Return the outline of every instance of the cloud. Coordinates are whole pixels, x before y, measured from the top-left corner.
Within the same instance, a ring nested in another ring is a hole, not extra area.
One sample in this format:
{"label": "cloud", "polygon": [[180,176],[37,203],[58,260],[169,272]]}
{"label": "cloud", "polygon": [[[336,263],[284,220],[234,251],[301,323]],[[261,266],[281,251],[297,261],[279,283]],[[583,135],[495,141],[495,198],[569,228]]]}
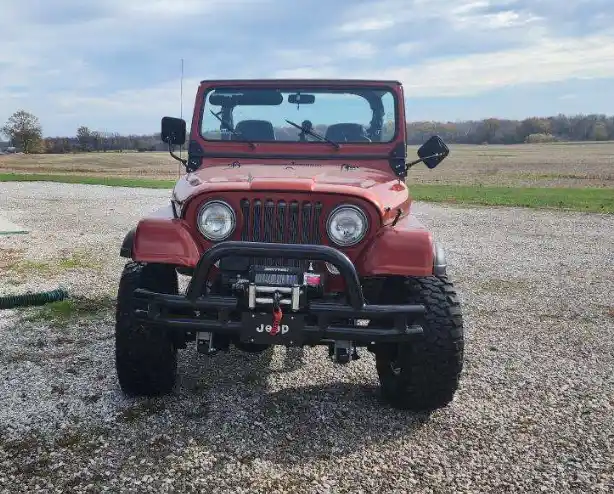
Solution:
{"label": "cloud", "polygon": [[340,35],[353,34],[365,34],[386,31],[394,27],[407,26],[427,26],[431,28],[431,35],[441,36],[440,28],[446,23],[446,28],[460,29],[465,26],[482,29],[495,29],[501,26],[510,26],[523,24],[533,19],[537,20],[538,16],[529,15],[521,10],[515,10],[517,2],[510,0],[482,0],[478,1],[470,0],[381,0],[371,2],[361,3],[347,11],[341,24],[335,28]]}
{"label": "cloud", "polygon": [[368,19],[368,18],[351,22],[344,23],[339,27],[339,31],[346,34],[362,33],[366,31],[379,31],[385,29],[392,28],[396,23],[394,17],[389,15],[376,19]]}
{"label": "cloud", "polygon": [[465,29],[491,30],[523,26],[541,21],[541,17],[536,16],[521,12],[512,10],[507,10],[494,13],[485,14],[480,16],[471,15],[458,18],[458,25]]}
{"label": "cloud", "polygon": [[418,42],[402,42],[395,46],[394,49],[396,53],[403,56],[415,53],[421,50],[423,45]]}
{"label": "cloud", "polygon": [[614,78],[614,36],[599,35],[578,39],[544,39],[534,45],[522,48],[451,58],[440,58],[410,67],[395,67],[382,72],[379,76],[400,79],[405,83],[406,93],[413,96],[447,96],[474,95],[480,92],[513,85],[557,82],[573,78]]}
{"label": "cloud", "polygon": [[186,69],[199,73],[191,80],[186,80],[185,107],[193,101],[193,92],[198,81],[206,76],[222,76],[227,65],[240,66],[241,53],[225,53],[223,41],[228,32],[223,25],[231,23],[240,28],[264,14],[271,0],[154,0],[101,0],[92,4],[74,0],[57,0],[52,3],[40,0],[22,0],[0,9],[0,121],[4,121],[12,112],[22,108],[39,115],[45,131],[54,134],[74,132],[78,125],[87,124],[94,128],[114,127],[123,132],[147,132],[156,127],[162,112],[179,109],[179,81],[180,57],[186,57]]}
{"label": "cloud", "polygon": [[[599,0],[582,0],[574,6],[551,0],[536,2],[517,0],[379,0],[375,2],[361,2],[344,13],[339,24],[328,32],[334,38],[360,35],[361,43],[373,43],[379,38],[378,56],[384,58],[387,52],[386,63],[353,65],[338,57],[334,63],[327,59],[325,64],[311,63],[306,53],[298,66],[276,71],[278,75],[326,77],[377,78],[401,80],[404,84],[406,94],[412,97],[430,97],[471,96],[496,89],[526,84],[554,83],[574,78],[614,78],[614,31],[603,19],[614,20],[614,2]],[[601,28],[578,36],[565,35],[569,30],[569,24],[594,25],[597,18]],[[409,37],[414,33],[413,38],[399,42],[401,37]],[[390,47],[383,47],[388,40],[394,41]],[[556,28],[560,26],[565,26],[561,34]]]}
{"label": "cloud", "polygon": [[279,71],[274,74],[279,77],[325,77],[376,78],[400,80],[404,85],[406,95],[414,97],[457,96],[469,96],[499,88],[523,84],[550,83],[575,78],[614,78],[614,35],[597,35],[583,38],[567,38],[563,39],[545,38],[525,47],[453,57],[434,57],[421,63],[381,68],[370,68],[356,67],[352,70],[333,66],[307,66]]}
{"label": "cloud", "polygon": [[274,72],[273,77],[277,78],[300,79],[323,78],[338,78],[340,77],[338,68],[333,66],[302,66],[289,69],[282,69]]}
{"label": "cloud", "polygon": [[339,57],[360,58],[360,59],[373,57],[377,51],[373,44],[363,41],[349,41],[344,43],[340,43],[336,48],[336,52]]}

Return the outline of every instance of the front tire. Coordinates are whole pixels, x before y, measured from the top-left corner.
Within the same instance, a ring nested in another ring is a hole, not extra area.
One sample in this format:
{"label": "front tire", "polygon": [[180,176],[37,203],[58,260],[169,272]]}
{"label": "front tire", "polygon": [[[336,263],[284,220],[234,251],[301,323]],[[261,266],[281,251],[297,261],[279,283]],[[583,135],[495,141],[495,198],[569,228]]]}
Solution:
{"label": "front tire", "polygon": [[133,317],[133,293],[136,288],[143,288],[161,293],[178,294],[177,275],[173,266],[128,262],[125,266],[120,280],[117,299],[115,337],[116,371],[122,391],[131,396],[156,396],[170,393],[174,387],[177,368],[177,349],[169,332],[162,327],[154,327]]}
{"label": "front tire", "polygon": [[383,345],[375,349],[376,364],[383,398],[394,407],[401,409],[427,413],[446,406],[452,401],[457,389],[463,366],[464,346],[463,322],[460,305],[453,284],[447,276],[428,276],[430,277],[391,279],[383,291],[380,303],[394,303],[390,300],[398,299],[398,303],[416,303],[425,305],[426,311],[422,325],[425,332],[411,343]]}

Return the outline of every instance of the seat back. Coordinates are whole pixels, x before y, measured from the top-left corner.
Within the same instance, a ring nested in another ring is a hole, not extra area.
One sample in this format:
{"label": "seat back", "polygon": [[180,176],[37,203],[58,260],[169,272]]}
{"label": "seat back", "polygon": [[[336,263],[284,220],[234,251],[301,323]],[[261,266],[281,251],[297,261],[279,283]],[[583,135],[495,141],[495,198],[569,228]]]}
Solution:
{"label": "seat back", "polygon": [[240,136],[232,135],[232,140],[241,140],[243,139],[257,141],[275,141],[275,135],[273,126],[271,122],[263,120],[244,120],[237,123],[235,130]]}
{"label": "seat back", "polygon": [[369,142],[370,140],[367,136],[364,128],[361,124],[353,123],[337,123],[329,126],[326,131],[326,138],[327,138],[336,142]]}

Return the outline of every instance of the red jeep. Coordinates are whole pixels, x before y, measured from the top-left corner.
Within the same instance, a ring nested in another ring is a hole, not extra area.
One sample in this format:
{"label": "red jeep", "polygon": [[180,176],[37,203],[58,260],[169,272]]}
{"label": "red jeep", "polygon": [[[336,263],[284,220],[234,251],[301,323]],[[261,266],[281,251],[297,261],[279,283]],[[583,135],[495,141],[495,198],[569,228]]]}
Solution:
{"label": "red jeep", "polygon": [[[132,395],[153,395],[171,392],[175,383],[178,349],[195,340],[198,351],[210,354],[233,347],[248,352],[261,352],[273,345],[296,346],[327,345],[332,361],[343,364],[358,358],[357,347],[373,352],[383,397],[396,407],[424,412],[446,406],[455,394],[463,364],[463,323],[459,301],[447,273],[443,249],[410,212],[411,201],[405,181],[409,167],[420,162],[433,169],[450,153],[440,137],[433,136],[418,149],[418,160],[407,162],[404,92],[400,82],[372,80],[210,80],[201,82],[196,95],[186,160],[176,157],[172,147],[186,142],[186,121],[164,116],[160,133],[172,156],[184,163],[187,173],[175,185],[168,205],[140,221],[124,240],[120,255],[128,259],[119,284],[116,319],[116,367],[122,391]],[[178,273],[191,277],[185,294],[178,290]]]}

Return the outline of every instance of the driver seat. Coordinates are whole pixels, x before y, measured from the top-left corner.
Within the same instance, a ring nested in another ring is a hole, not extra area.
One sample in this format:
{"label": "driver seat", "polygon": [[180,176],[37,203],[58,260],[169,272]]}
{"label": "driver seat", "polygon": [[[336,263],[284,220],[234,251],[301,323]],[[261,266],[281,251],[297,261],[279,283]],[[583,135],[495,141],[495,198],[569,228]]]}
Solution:
{"label": "driver seat", "polygon": [[361,124],[353,123],[339,123],[328,126],[325,137],[336,142],[372,142],[368,137],[364,128]]}
{"label": "driver seat", "polygon": [[253,141],[275,141],[275,135],[273,126],[271,122],[264,120],[244,120],[237,123],[235,130],[240,136],[232,135],[232,140],[242,140],[242,138]]}

